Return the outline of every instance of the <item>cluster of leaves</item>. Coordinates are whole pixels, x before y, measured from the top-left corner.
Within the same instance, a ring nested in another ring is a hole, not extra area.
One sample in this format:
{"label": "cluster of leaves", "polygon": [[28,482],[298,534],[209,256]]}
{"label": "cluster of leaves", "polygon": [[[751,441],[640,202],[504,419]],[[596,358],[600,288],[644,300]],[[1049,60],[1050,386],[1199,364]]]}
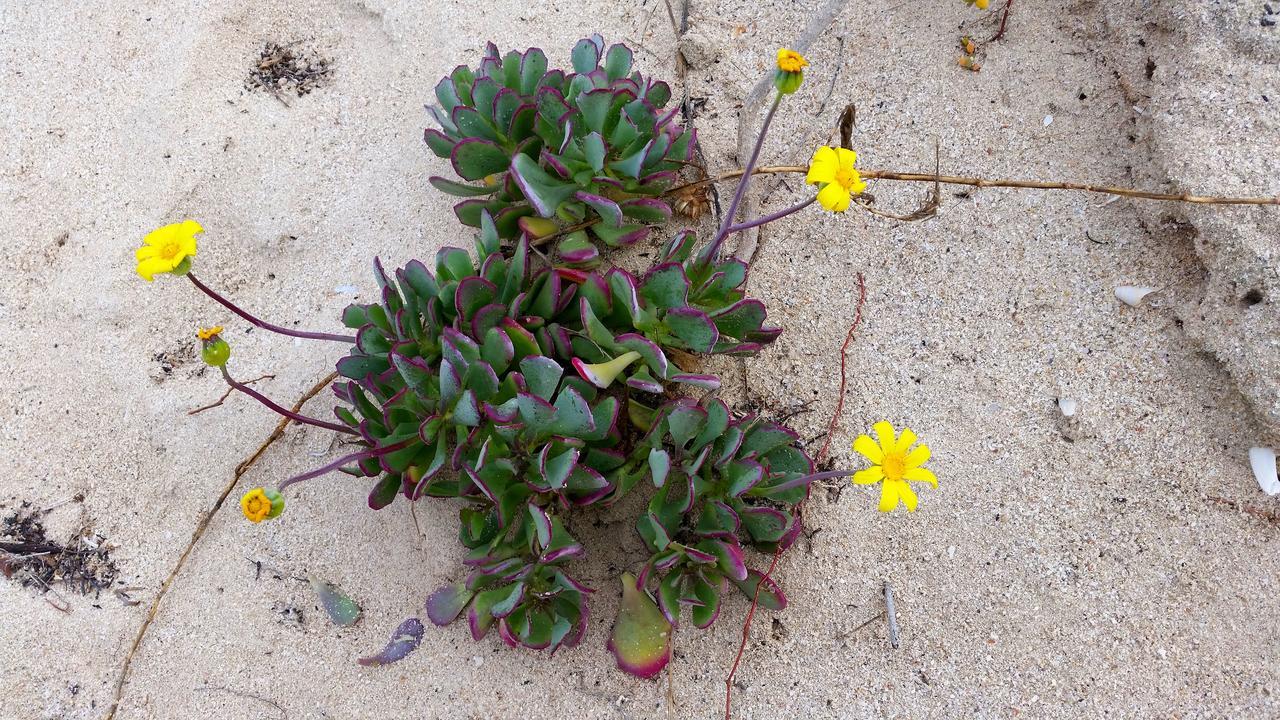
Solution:
{"label": "cluster of leaves", "polygon": [[464,181],[481,181],[478,185],[433,176],[430,181],[438,190],[467,199],[455,205],[455,213],[462,223],[478,228],[483,210],[491,213],[501,238],[514,238],[524,229],[538,236],[572,224],[587,226],[596,243],[583,232],[564,239],[558,248],[569,257],[597,259],[596,241],[610,247],[631,244],[647,236],[649,225],[669,221],[672,211],[661,195],[676,179],[678,170],[690,159],[696,140],[675,121],[676,107],[663,111],[671,98],[670,86],[632,71],[633,51],[620,44],[606,48],[600,35],[579,41],[571,53],[573,72],[549,68],[545,52],[536,48],[504,55],[490,42],[477,69],[460,66],[435,87],[439,107],[429,108],[442,129],[427,129],[424,140],[438,156],[449,159],[457,175]]}
{"label": "cluster of leaves", "polygon": [[[348,306],[342,321],[357,332],[355,347],[339,364],[338,415],[368,446],[345,472],[376,479],[367,501],[373,509],[425,496],[461,500],[459,540],[467,549],[465,578],[432,594],[426,607],[431,621],[444,625],[465,614],[475,639],[494,628],[510,645],[553,650],[580,642],[587,629],[589,589],[569,574],[569,564],[585,552],[565,523],[576,508],[613,503],[641,487],[652,496],[635,526],[653,554],[630,591],[643,604],[646,584],[656,586],[660,609],[623,644],[647,657],[668,639],[653,623],[678,623],[681,605],[691,606],[695,626],[713,623],[729,582],[751,597],[762,576],[745,568],[744,545],[768,551],[793,542],[800,525],[789,509],[804,497],[812,463],[786,428],[734,413],[720,399],[691,400],[675,394],[680,386],[715,390],[720,378],[686,369],[693,354],[753,355],[781,333],[766,324],[764,304],[743,295],[747,266],[735,259],[722,260],[684,231],[666,243],[655,266],[639,277],[617,267],[586,267],[571,254],[552,261],[532,251],[529,234],[504,221],[541,201],[541,190],[527,193],[535,156],[545,165],[567,164],[560,181],[638,192],[652,187],[640,171],[668,172],[661,159],[686,150],[690,137],[667,131],[668,121],[639,122],[669,97],[665,85],[629,75],[630,51],[614,45],[597,68],[603,44],[598,37],[580,42],[573,52],[577,76],[548,70],[540,50],[500,58],[492,46],[477,73],[460,68],[437,89],[451,124],[431,142],[439,153],[446,144],[464,178],[488,171],[509,173],[476,216],[475,256],[452,246],[438,252],[432,269],[416,259],[389,275],[375,259],[380,302]],[[648,131],[643,143],[631,130],[606,146],[604,165],[589,161],[590,173],[575,171],[574,154],[601,137],[615,138],[619,124]],[[610,214],[584,190],[563,194],[552,212]],[[761,602],[778,609],[786,603],[777,587],[767,583]],[[652,667],[628,657],[616,646],[623,669],[646,675]],[[515,227],[519,237],[504,250],[504,234]],[[533,113],[524,118],[524,98],[532,98]],[[593,96],[607,99],[597,118]],[[482,125],[494,136],[474,138]],[[603,180],[627,177],[618,187]],[[498,118],[510,132],[494,130]]]}

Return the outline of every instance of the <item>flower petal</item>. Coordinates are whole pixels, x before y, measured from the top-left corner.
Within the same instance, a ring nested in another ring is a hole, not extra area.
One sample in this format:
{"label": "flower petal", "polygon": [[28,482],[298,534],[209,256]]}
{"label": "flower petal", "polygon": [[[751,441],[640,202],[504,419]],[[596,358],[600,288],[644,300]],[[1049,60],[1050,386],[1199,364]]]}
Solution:
{"label": "flower petal", "polygon": [[851,197],[848,191],[835,182],[830,182],[819,191],[817,195],[817,200],[823,207],[829,211],[838,213],[847,210],[851,202]]}
{"label": "flower petal", "polygon": [[888,512],[896,508],[899,502],[899,486],[906,483],[889,481],[882,484],[882,490],[878,509],[881,512]]}
{"label": "flower petal", "polygon": [[917,439],[915,432],[909,428],[904,428],[898,439],[895,449],[899,452],[906,452]]}
{"label": "flower petal", "polygon": [[884,478],[883,468],[878,465],[859,471],[854,474],[852,479],[854,483],[864,485],[877,483]]}
{"label": "flower petal", "polygon": [[140,261],[156,257],[159,251],[157,247],[149,245],[145,245],[136,249],[136,259]]}
{"label": "flower petal", "polygon": [[927,468],[919,467],[914,467],[906,470],[903,475],[904,480],[920,482],[927,482],[936,488],[938,482],[935,474]]}
{"label": "flower petal", "polygon": [[148,281],[152,281],[154,274],[169,272],[173,269],[173,265],[164,259],[156,257],[146,259],[139,261],[136,270],[140,277]]}
{"label": "flower petal", "polygon": [[841,147],[834,150],[837,154],[838,163],[840,168],[853,170],[856,162],[857,155],[854,151]]}
{"label": "flower petal", "polygon": [[921,444],[909,453],[905,458],[905,467],[909,469],[918,467],[928,461],[931,456],[931,451],[927,445]]}
{"label": "flower petal", "polygon": [[900,499],[907,508],[909,512],[914,512],[918,505],[918,498],[914,491],[910,488],[909,484],[902,482],[899,491]]}
{"label": "flower petal", "polygon": [[895,438],[895,431],[893,425],[887,421],[881,421],[874,424],[873,428],[879,440],[880,446],[885,454],[889,454],[895,452],[896,445]]}
{"label": "flower petal", "polygon": [[835,175],[838,168],[838,156],[832,148],[825,146],[821,146],[814,152],[806,179],[806,183],[810,184],[833,183],[835,179]]}
{"label": "flower petal", "polygon": [[884,453],[880,446],[875,443],[870,437],[864,434],[859,436],[855,440],[852,448],[872,462],[878,464],[882,462],[884,457]]}

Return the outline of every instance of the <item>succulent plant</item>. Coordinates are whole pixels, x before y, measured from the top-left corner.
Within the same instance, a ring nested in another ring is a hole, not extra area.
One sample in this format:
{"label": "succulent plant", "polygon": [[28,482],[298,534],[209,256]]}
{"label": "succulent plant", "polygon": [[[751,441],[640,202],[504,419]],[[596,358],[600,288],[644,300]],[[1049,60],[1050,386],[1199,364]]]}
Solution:
{"label": "succulent plant", "polygon": [[[548,60],[541,48],[503,54],[490,42],[477,69],[460,66],[434,88],[438,106],[428,108],[442,129],[426,129],[423,139],[437,156],[449,159],[461,181],[432,176],[430,183],[445,193],[465,198],[453,208],[461,223],[478,228],[483,210],[491,214],[501,238],[515,238],[522,230],[538,238],[572,225],[586,227],[592,237],[608,246],[628,245],[646,236],[649,225],[670,220],[671,210],[661,195],[674,184],[679,169],[692,157],[696,133],[682,129],[675,119],[677,107],[664,111],[671,98],[670,86],[632,71],[633,51],[619,43],[606,48],[599,34],[578,42],[571,52],[572,72],[548,68]],[[562,239],[560,252],[582,264],[599,257],[585,231]]]}

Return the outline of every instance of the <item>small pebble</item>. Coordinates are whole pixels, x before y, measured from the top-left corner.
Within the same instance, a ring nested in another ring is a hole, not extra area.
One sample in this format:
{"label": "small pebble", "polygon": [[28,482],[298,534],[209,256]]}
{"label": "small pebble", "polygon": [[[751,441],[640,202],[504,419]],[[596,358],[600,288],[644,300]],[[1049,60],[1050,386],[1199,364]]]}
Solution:
{"label": "small pebble", "polygon": [[482,656],[477,655],[472,657],[472,663],[474,667],[478,668],[482,666],[484,661]]}

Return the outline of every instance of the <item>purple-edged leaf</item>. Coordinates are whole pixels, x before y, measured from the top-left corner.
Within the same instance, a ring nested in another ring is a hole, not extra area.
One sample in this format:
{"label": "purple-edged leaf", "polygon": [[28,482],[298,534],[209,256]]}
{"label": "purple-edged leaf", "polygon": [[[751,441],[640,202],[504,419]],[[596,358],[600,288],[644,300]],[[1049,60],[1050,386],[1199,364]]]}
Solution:
{"label": "purple-edged leaf", "polygon": [[428,597],[425,608],[431,622],[438,626],[444,626],[453,622],[461,613],[474,596],[473,592],[467,589],[464,582],[452,585],[447,585],[437,590]]}
{"label": "purple-edged leaf", "polygon": [[532,48],[523,54],[520,63],[520,90],[522,94],[528,95],[533,93],[546,73],[548,62],[545,54],[540,48]]}
{"label": "purple-edged leaf", "polygon": [[719,582],[719,587],[713,585],[701,578],[696,578],[693,587],[694,594],[699,603],[692,607],[692,617],[695,627],[702,629],[709,627],[718,617],[721,607],[721,595],[724,584],[723,578]]}
{"label": "purple-edged leaf", "polygon": [[620,206],[622,213],[628,217],[645,223],[658,224],[665,223],[671,219],[672,211],[669,205],[662,201],[654,198],[639,198],[623,202]]}
{"label": "purple-edged leaf", "polygon": [[544,149],[539,156],[540,162],[548,166],[561,179],[570,180],[573,174],[561,158]]}
{"label": "purple-edged leaf", "polygon": [[371,667],[377,667],[393,663],[401,660],[418,648],[424,633],[424,628],[421,622],[416,618],[409,618],[400,624],[384,649],[375,655],[359,658],[357,662],[362,666]]}
{"label": "purple-edged leaf", "polygon": [[322,607],[327,613],[334,624],[345,627],[353,625],[358,621],[361,613],[360,607],[353,600],[334,585],[311,574],[308,579],[310,585],[319,600]]}
{"label": "purple-edged leaf", "polygon": [[673,627],[678,626],[681,612],[680,597],[683,593],[683,575],[678,572],[672,572],[665,575],[659,583],[657,599],[659,608],[665,618]]}
{"label": "purple-edged leaf", "polygon": [[581,39],[575,46],[571,52],[571,59],[575,72],[582,74],[589,73],[597,68],[601,55],[601,47],[591,39]]}
{"label": "purple-edged leaf", "polygon": [[[767,579],[759,572],[755,570],[749,570],[747,578],[741,581],[734,581],[742,593],[749,599],[758,599],[758,606],[773,611],[780,611],[786,608],[787,602],[785,595],[781,589],[771,577]],[[757,596],[757,586],[759,591]]]}
{"label": "purple-edged leaf", "polygon": [[687,305],[690,283],[683,266],[678,263],[671,262],[657,265],[644,276],[639,289],[640,296],[656,307],[665,309],[676,308],[683,308]]}
{"label": "purple-edged leaf", "polygon": [[524,195],[542,217],[552,217],[557,209],[578,190],[575,185],[557,180],[545,171],[531,158],[521,153],[511,160],[510,167],[514,178]]}
{"label": "purple-edged leaf", "polygon": [[673,375],[669,378],[676,382],[695,386],[703,389],[712,390],[720,389],[721,381],[718,376],[707,374],[698,374],[678,373]]}
{"label": "purple-edged leaf", "polygon": [[552,523],[550,518],[544,509],[530,502],[527,507],[535,532],[535,534],[539,547],[545,548],[550,544],[552,535]]}
{"label": "purple-edged leaf", "polygon": [[720,540],[706,540],[699,542],[697,547],[715,556],[720,570],[728,577],[736,582],[746,581],[748,574],[742,549],[735,541],[731,542]]}
{"label": "purple-edged leaf", "polygon": [[442,158],[450,158],[457,142],[440,131],[435,129],[426,129],[424,132],[424,140],[429,147],[436,156]]}
{"label": "purple-edged leaf", "polygon": [[616,44],[609,47],[605,60],[605,70],[609,81],[615,81],[627,76],[631,69],[633,58],[633,52],[623,44]]}
{"label": "purple-edged leaf", "polygon": [[678,233],[664,245],[661,257],[662,263],[671,261],[683,263],[687,260],[696,242],[696,235],[691,231],[685,230]]}
{"label": "purple-edged leaf", "polygon": [[368,506],[374,510],[378,510],[391,504],[394,500],[403,483],[403,478],[398,474],[386,474],[375,484],[368,497]]}
{"label": "purple-edged leaf", "polygon": [[647,393],[658,394],[662,393],[664,389],[661,383],[658,382],[649,374],[647,368],[642,370],[627,378],[626,385],[631,388]]}
{"label": "purple-edged leaf", "polygon": [[573,197],[595,210],[607,226],[615,228],[622,224],[622,211],[616,202],[604,197],[578,190]]}
{"label": "purple-edged leaf", "polygon": [[460,197],[472,197],[492,194],[500,188],[496,185],[492,186],[487,185],[475,186],[457,182],[433,175],[429,180],[430,185],[447,194]]}
{"label": "purple-edged leaf", "polygon": [[670,309],[663,318],[663,322],[673,335],[681,340],[687,348],[695,352],[710,352],[718,339],[718,331],[708,316],[703,312],[690,307]]}
{"label": "purple-edged leaf", "polygon": [[669,366],[667,358],[658,345],[642,335],[634,333],[627,333],[616,336],[615,341],[618,346],[626,350],[638,352],[655,376],[662,378],[667,376]]}
{"label": "purple-edged leaf", "polygon": [[646,679],[655,677],[667,665],[671,655],[671,624],[647,593],[636,587],[635,577],[628,573],[622,575],[623,598],[607,648],[615,655],[619,668],[625,672]]}
{"label": "purple-edged leaf", "polygon": [[497,288],[495,284],[481,277],[471,276],[461,279],[455,291],[455,309],[462,318],[470,319],[477,310],[493,301],[497,294]]}
{"label": "purple-edged leaf", "polygon": [[786,533],[789,528],[789,516],[778,510],[766,507],[745,507],[738,512],[742,525],[754,541],[760,543],[778,542]]}
{"label": "purple-edged leaf", "polygon": [[693,405],[691,400],[681,399],[675,403],[668,413],[666,419],[669,432],[676,445],[683,448],[692,438],[696,436],[708,417],[707,411],[703,408]]}
{"label": "purple-edged leaf", "polygon": [[722,337],[732,337],[747,340],[747,334],[759,330],[766,317],[765,305],[757,299],[744,299],[711,315],[711,318],[716,325]]}
{"label": "purple-edged leaf", "polygon": [[718,500],[712,500],[703,506],[703,513],[698,520],[698,533],[704,536],[711,536],[724,537],[736,544],[737,529],[741,526],[736,512],[729,506]]}
{"label": "purple-edged leaf", "polygon": [[728,484],[726,495],[730,497],[739,497],[748,491],[763,479],[765,469],[757,462],[746,460],[740,460],[731,463],[722,471]]}
{"label": "purple-edged leaf", "polygon": [[579,231],[568,235],[557,244],[557,254],[562,261],[572,266],[591,266],[599,262],[600,255],[599,250],[587,237],[585,233]]}
{"label": "purple-edged leaf", "polygon": [[525,595],[525,583],[517,582],[503,589],[502,593],[498,595],[490,608],[490,613],[496,618],[504,618],[511,614],[521,603]]}
{"label": "purple-edged leaf", "polygon": [[608,245],[612,247],[625,247],[636,243],[647,237],[649,230],[648,226],[633,224],[625,224],[619,227],[610,227],[605,225],[597,224],[591,226],[591,232]]}
{"label": "purple-edged leaf", "polygon": [[539,455],[539,469],[543,479],[551,489],[558,490],[564,487],[579,458],[579,449],[571,448],[553,456],[551,452],[552,444],[543,445],[543,450]]}
{"label": "purple-edged leaf", "polygon": [[793,431],[785,427],[771,423],[760,423],[747,432],[740,449],[743,454],[765,455],[780,447],[799,442],[799,436]]}
{"label": "purple-edged leaf", "polygon": [[505,151],[493,142],[477,138],[468,138],[457,143],[451,154],[451,162],[458,175],[468,180],[478,180],[506,170],[511,160]]}

